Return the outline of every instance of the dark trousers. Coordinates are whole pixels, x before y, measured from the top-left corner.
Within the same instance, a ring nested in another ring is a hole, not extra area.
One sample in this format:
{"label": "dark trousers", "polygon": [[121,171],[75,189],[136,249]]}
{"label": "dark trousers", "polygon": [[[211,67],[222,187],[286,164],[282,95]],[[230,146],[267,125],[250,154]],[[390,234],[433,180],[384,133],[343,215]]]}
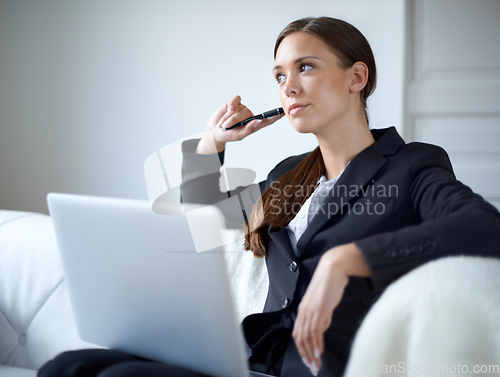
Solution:
{"label": "dark trousers", "polygon": [[176,366],[152,361],[126,353],[114,350],[102,349],[89,349],[83,350],[64,352],[45,364],[38,372],[38,377],[208,377],[208,376]]}

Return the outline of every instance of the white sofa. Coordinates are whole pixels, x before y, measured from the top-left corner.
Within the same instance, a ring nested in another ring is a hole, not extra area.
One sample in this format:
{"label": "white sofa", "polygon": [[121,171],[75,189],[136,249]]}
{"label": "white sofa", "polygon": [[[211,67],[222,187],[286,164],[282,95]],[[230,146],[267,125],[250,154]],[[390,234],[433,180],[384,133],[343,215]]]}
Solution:
{"label": "white sofa", "polygon": [[[434,374],[414,373],[416,368],[430,368],[437,363],[450,367],[466,364],[470,369],[475,365],[500,365],[500,261],[480,258],[449,258],[427,264],[407,275],[391,286],[366,317],[355,341],[346,377],[429,375],[450,375],[434,370]],[[0,377],[32,377],[43,363],[62,351],[92,346],[78,338],[73,320],[50,217],[46,215],[24,212],[0,211]],[[262,260],[255,260],[249,253],[237,252],[238,245],[233,245],[227,258],[233,290],[240,317],[261,308],[265,299],[267,280]],[[489,369],[497,372],[483,375],[500,375],[500,370]],[[389,368],[393,368],[396,373],[388,374]]]}
{"label": "white sofa", "polygon": [[46,361],[61,351],[89,346],[78,337],[72,316],[58,255],[56,242],[49,215],[10,211],[0,211],[0,377],[35,376],[36,370]]}

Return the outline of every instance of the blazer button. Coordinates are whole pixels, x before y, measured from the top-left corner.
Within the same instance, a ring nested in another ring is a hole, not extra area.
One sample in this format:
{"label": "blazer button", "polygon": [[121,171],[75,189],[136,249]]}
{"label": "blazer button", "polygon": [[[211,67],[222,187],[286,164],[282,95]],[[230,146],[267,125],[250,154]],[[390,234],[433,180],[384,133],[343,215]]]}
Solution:
{"label": "blazer button", "polygon": [[290,299],[286,298],[285,298],[282,303],[282,307],[283,309],[287,307],[289,305],[290,301]]}
{"label": "blazer button", "polygon": [[295,261],[291,261],[289,265],[289,269],[292,273],[293,272],[297,271],[298,266],[296,262]]}
{"label": "blazer button", "polygon": [[394,251],[389,251],[384,254],[384,258],[388,260],[391,260],[396,258],[398,254],[397,253],[397,252],[393,250]]}

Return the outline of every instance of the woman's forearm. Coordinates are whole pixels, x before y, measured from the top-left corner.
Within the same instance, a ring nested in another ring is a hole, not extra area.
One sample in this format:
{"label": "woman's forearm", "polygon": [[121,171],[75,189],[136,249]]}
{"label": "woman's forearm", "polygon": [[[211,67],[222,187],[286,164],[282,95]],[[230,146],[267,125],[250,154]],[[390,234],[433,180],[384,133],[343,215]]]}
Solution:
{"label": "woman's forearm", "polygon": [[324,257],[331,265],[333,269],[340,269],[344,272],[346,276],[369,277],[371,276],[371,272],[364,256],[359,248],[353,243],[350,243],[338,246],[331,249],[325,253]]}

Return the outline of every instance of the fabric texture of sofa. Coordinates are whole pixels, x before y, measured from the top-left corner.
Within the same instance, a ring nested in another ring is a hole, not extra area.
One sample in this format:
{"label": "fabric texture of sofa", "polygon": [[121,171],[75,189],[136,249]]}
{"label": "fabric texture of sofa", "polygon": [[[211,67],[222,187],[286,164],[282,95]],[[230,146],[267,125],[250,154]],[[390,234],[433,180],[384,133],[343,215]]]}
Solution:
{"label": "fabric texture of sofa", "polygon": [[34,376],[35,370],[47,360],[63,350],[88,346],[88,344],[80,340],[77,334],[65,288],[64,280],[58,256],[56,242],[49,216],[40,214],[10,211],[0,211],[0,376]]}
{"label": "fabric texture of sofa", "polygon": [[[460,366],[468,368],[470,376],[475,366],[489,369],[481,375],[500,375],[500,348],[500,260],[477,258],[455,257],[431,262],[408,274],[389,287],[366,317],[355,340],[345,377],[420,376],[440,376],[452,374]],[[46,215],[26,212],[0,211],[0,377],[33,377],[42,364],[62,351],[94,346],[78,338],[59,259],[56,241],[50,217]],[[267,291],[267,279],[264,262],[243,251],[240,243],[229,244],[226,255],[231,284],[239,317],[262,309]]]}

